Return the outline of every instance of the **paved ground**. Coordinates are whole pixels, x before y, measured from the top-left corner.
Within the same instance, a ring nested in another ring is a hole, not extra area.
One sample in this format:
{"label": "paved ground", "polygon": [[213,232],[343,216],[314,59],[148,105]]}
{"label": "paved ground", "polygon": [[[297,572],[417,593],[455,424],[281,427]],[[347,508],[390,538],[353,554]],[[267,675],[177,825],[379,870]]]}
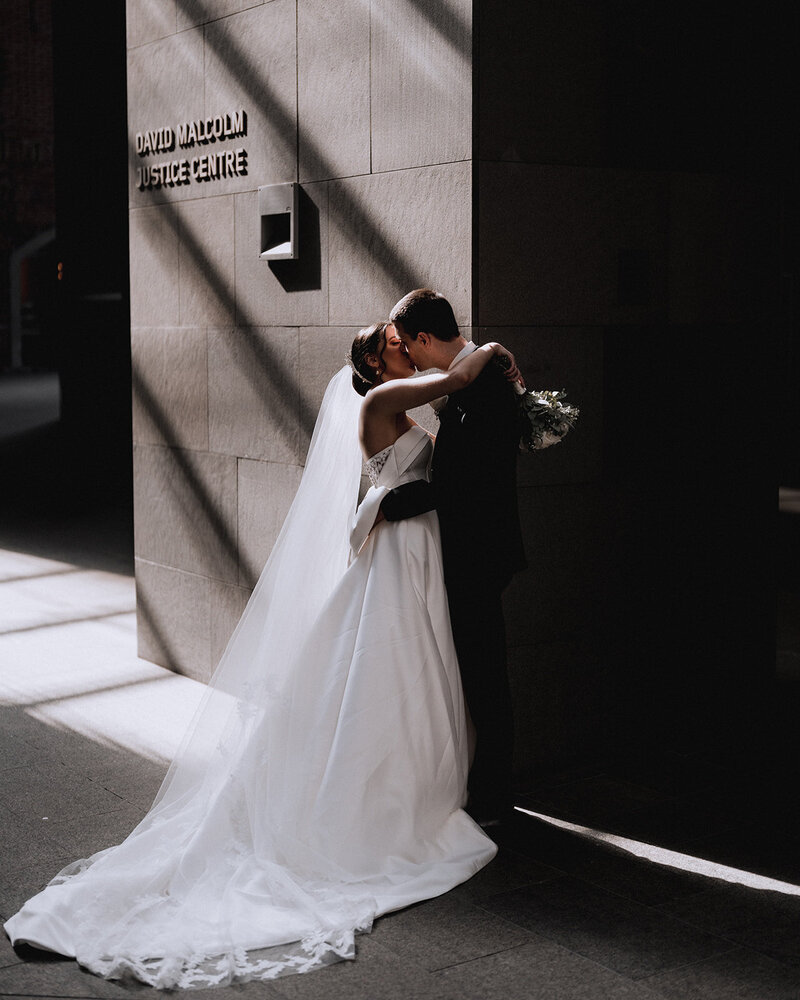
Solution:
{"label": "paved ground", "polygon": [[[800,858],[795,763],[786,759],[794,743],[763,739],[761,754],[745,747],[737,760],[664,753],[656,760],[629,760],[593,772],[565,775],[520,800],[521,806],[547,820],[521,813],[515,827],[500,837],[501,850],[492,865],[452,893],[379,920],[371,935],[359,939],[358,959],[299,977],[206,992],[211,996],[347,1000],[647,1000],[797,1000],[800,996]],[[121,840],[147,809],[201,687],[136,658],[128,510],[102,507],[55,518],[42,509],[0,522],[0,917],[6,918],[65,864]],[[23,949],[16,954],[0,934],[0,997],[113,997],[154,995],[145,987],[103,981],[80,970],[74,962]],[[783,656],[784,696],[775,702],[774,727],[780,733],[795,729],[797,628],[786,626]]]}

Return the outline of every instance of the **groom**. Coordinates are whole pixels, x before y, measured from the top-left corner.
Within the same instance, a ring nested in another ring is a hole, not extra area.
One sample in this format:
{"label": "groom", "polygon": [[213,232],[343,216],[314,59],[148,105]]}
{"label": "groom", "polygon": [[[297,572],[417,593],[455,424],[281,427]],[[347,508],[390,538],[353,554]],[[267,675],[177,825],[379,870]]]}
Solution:
{"label": "groom", "polygon": [[[469,813],[486,826],[509,819],[513,805],[511,786],[513,743],[513,718],[506,662],[505,632],[501,596],[512,575],[525,566],[516,495],[516,466],[519,435],[516,400],[503,371],[490,363],[468,388],[452,394],[439,412],[440,425],[433,455],[431,486],[413,483],[390,492],[381,507],[387,520],[399,520],[436,507],[440,523],[445,577],[452,627],[467,704],[477,732],[476,754],[469,778]],[[393,308],[389,317],[418,370],[447,369],[476,347],[460,335],[450,302],[429,288],[409,292]]]}

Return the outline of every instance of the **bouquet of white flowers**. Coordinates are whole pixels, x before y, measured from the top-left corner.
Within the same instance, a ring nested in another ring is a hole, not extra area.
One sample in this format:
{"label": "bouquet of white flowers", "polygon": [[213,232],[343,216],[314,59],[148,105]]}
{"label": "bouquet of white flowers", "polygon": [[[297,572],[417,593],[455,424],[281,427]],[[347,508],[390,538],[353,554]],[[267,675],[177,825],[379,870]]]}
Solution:
{"label": "bouquet of white flowers", "polygon": [[520,450],[540,450],[560,441],[574,425],[580,412],[578,408],[561,402],[566,395],[565,391],[539,390],[526,390],[518,383],[513,383],[518,394],[521,425]]}
{"label": "bouquet of white flowers", "polygon": [[[580,412],[579,408],[562,402],[566,395],[565,390],[527,390],[518,382],[513,382],[513,387],[518,397],[519,416],[521,429],[520,438],[520,450],[525,451],[541,450],[559,442],[575,424]],[[503,355],[497,359],[504,369],[509,367],[508,359]]]}

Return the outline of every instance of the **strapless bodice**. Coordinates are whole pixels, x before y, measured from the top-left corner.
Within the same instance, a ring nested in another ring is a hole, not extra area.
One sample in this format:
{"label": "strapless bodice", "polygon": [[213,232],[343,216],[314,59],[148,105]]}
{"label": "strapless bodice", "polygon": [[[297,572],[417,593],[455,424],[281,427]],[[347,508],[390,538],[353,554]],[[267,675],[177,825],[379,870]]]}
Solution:
{"label": "strapless bodice", "polygon": [[357,555],[366,540],[378,514],[383,498],[389,490],[408,482],[429,478],[433,443],[427,432],[415,424],[392,444],[369,458],[366,463],[366,470],[372,484],[357,510],[351,533],[351,559]]}

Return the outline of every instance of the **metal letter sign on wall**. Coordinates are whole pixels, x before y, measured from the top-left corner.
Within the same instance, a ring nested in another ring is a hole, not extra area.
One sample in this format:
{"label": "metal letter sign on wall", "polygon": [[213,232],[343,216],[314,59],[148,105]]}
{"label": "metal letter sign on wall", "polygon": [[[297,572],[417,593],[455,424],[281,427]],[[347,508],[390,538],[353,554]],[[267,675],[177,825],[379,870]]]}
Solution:
{"label": "metal letter sign on wall", "polygon": [[[135,137],[136,152],[142,158],[158,154],[167,154],[179,149],[188,149],[220,143],[247,135],[247,114],[242,108],[231,112],[201,119],[178,123],[175,128],[165,126],[137,133]],[[137,188],[141,190],[217,180],[222,178],[247,175],[247,150],[240,147],[199,153],[191,158],[165,159],[153,164],[137,167]]]}

